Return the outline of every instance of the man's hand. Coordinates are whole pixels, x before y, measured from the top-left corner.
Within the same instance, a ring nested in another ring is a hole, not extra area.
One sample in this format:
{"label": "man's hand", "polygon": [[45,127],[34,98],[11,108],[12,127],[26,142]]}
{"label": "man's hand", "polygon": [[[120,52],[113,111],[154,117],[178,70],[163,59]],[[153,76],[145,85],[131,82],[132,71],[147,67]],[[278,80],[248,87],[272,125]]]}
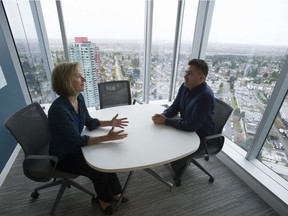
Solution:
{"label": "man's hand", "polygon": [[156,124],[165,124],[166,117],[164,115],[160,114],[154,114],[156,115],[152,116],[152,121]]}

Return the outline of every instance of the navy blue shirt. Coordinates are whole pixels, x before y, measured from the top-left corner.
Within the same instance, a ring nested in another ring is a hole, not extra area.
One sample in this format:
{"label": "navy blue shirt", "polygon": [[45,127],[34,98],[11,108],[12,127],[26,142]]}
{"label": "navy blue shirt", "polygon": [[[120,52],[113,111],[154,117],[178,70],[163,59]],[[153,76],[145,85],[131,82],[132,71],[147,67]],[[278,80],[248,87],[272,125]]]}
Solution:
{"label": "navy blue shirt", "polygon": [[88,139],[89,141],[89,136],[83,135],[82,137],[81,133],[85,125],[90,131],[100,126],[100,120],[91,118],[86,107],[83,95],[79,93],[78,100],[78,113],[77,113],[67,97],[63,96],[58,97],[52,104],[48,112],[48,120],[51,139],[49,147],[49,151],[50,155],[56,156],[60,159],[62,159],[67,155],[71,154],[75,154],[81,152],[81,147],[87,145]]}
{"label": "navy blue shirt", "polygon": [[[210,87],[205,82],[191,90],[182,84],[174,101],[171,106],[166,109],[163,113],[167,118],[165,122],[166,125],[172,126],[178,129],[188,131],[194,131],[199,135],[200,139],[206,136],[214,134],[214,123],[212,117],[214,115],[215,105],[215,101],[214,94]],[[171,118],[178,114],[180,112],[180,118]]]}

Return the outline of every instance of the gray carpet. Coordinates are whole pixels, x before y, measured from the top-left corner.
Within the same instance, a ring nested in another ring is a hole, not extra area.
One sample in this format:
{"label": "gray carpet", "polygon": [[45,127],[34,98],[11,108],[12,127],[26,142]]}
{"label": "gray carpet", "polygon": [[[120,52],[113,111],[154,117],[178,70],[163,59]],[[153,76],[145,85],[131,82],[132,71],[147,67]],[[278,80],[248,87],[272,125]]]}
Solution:
{"label": "gray carpet", "polygon": [[[193,216],[203,215],[224,216],[273,216],[279,215],[252,190],[217,158],[213,157],[207,162],[201,159],[199,162],[204,165],[206,169],[214,175],[215,180],[213,184],[208,183],[209,177],[192,164],[187,170],[181,187],[175,188],[171,191],[164,185],[149,174],[144,171],[136,171],[133,176],[126,194],[130,201],[121,205],[119,211],[113,214],[117,216]],[[59,188],[59,186],[54,187],[40,191],[40,197],[36,200],[32,200],[30,195],[34,187],[41,185],[41,184],[28,179],[24,175],[22,169],[23,152],[21,151],[0,190],[0,216],[45,215],[49,215],[50,211]],[[71,187],[66,190],[58,207],[55,215],[88,215],[105,215],[100,211],[99,206],[93,206],[89,196],[81,191]],[[168,180],[172,181],[171,173],[168,166],[162,166],[153,170]],[[75,180],[92,191],[92,185],[88,179],[84,177],[80,177]],[[118,176],[123,186],[128,173],[119,173]]]}

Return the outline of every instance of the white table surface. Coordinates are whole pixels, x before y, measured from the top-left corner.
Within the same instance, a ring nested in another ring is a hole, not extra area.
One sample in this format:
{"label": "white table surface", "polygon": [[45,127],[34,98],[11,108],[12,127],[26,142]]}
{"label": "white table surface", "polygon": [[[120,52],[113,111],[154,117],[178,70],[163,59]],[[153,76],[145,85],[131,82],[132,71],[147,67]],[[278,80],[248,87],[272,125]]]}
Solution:
{"label": "white table surface", "polygon": [[[122,140],[112,141],[94,145],[82,147],[83,153],[88,164],[95,169],[104,172],[114,172],[139,170],[156,167],[176,160],[184,157],[194,152],[198,149],[200,141],[198,135],[194,132],[190,132],[182,131],[166,125],[155,125],[152,120],[152,116],[156,113],[162,113],[165,108],[160,105],[145,104],[141,105],[136,105],[120,106],[98,110],[94,109],[89,109],[90,117],[95,117],[101,120],[111,120],[117,112],[119,118],[128,117],[129,123],[127,127],[125,127],[125,132],[128,133],[128,137]],[[98,136],[107,134],[111,127],[104,127],[89,132],[85,127],[82,134],[93,136]],[[113,129],[117,132],[120,128]]]}

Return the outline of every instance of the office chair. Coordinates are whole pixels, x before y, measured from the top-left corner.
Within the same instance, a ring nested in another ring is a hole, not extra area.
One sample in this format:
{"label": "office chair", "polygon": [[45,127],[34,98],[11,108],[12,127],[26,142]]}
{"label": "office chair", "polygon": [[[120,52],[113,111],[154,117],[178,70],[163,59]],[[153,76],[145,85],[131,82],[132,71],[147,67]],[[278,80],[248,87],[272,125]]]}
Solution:
{"label": "office chair", "polygon": [[225,138],[222,134],[222,131],[227,121],[233,110],[234,109],[224,102],[218,99],[215,99],[215,113],[213,117],[213,118],[215,125],[215,134],[208,136],[204,137],[201,141],[200,146],[200,150],[199,150],[189,159],[188,160],[186,164],[189,166],[190,162],[197,166],[199,168],[204,172],[210,177],[209,182],[209,183],[213,183],[214,181],[214,177],[197,162],[196,159],[198,159],[202,157],[207,161],[208,161],[210,156],[214,156],[219,152],[220,152],[224,144]]}
{"label": "office chair", "polygon": [[136,102],[141,104],[140,100],[134,99],[133,98],[133,103],[131,97],[130,82],[127,80],[119,80],[117,81],[110,81],[98,83],[99,97],[100,105],[100,109],[117,106],[135,104]]}
{"label": "office chair", "polygon": [[[31,195],[32,199],[36,199],[40,196],[38,191],[56,185],[61,185],[53,206],[49,215],[53,215],[66,188],[67,187],[73,186],[83,191],[92,196],[92,202],[96,201],[96,196],[81,185],[72,180],[79,176],[77,175],[64,172],[57,169],[56,166],[58,161],[57,157],[49,155],[49,143],[50,137],[48,125],[48,119],[41,106],[37,103],[33,103],[28,105],[17,112],[10,117],[5,124],[6,127],[21,146],[24,152],[25,156],[23,163],[23,169],[25,176],[34,181],[41,182],[49,182],[46,184],[39,187],[35,188]],[[51,178],[55,180],[50,182]]]}

